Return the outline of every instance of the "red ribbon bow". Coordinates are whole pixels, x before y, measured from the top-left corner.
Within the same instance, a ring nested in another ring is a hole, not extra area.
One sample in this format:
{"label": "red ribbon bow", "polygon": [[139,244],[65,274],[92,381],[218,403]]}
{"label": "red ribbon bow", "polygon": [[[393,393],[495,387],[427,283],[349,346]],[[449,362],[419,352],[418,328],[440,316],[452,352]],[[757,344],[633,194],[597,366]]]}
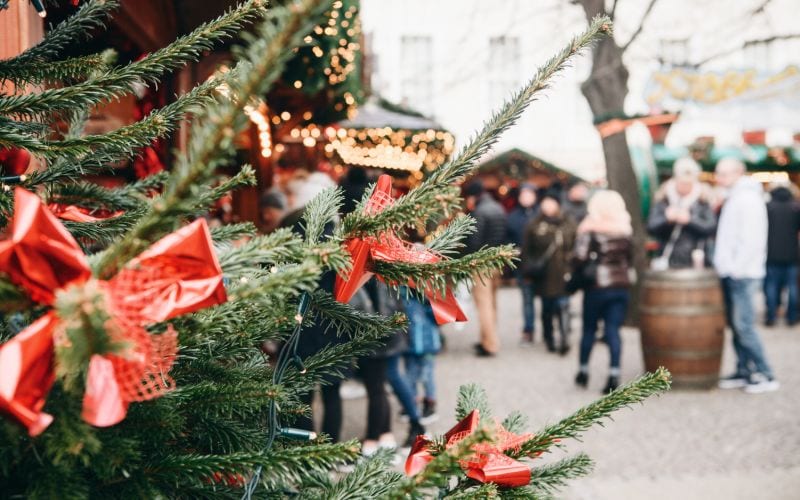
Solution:
{"label": "red ribbon bow", "polygon": [[63,220],[78,222],[95,222],[122,215],[124,211],[111,211],[102,209],[98,210],[90,210],[86,208],[73,205],[68,205],[57,203],[50,203],[47,208],[57,217]]}
{"label": "red ribbon bow", "polygon": [[[170,325],[162,335],[150,335],[144,326],[227,301],[220,266],[214,252],[206,221],[201,219],[161,239],[133,260],[109,281],[94,280],[102,292],[111,320],[106,327],[111,340],[125,344],[123,352],[91,355],[81,417],[90,424],[103,427],[113,425],[124,419],[130,402],[152,399],[173,387],[173,382],[168,374],[177,354],[177,334]],[[53,306],[57,292],[93,281],[86,258],[75,240],[37,196],[18,187],[15,192],[15,209],[10,240],[0,242],[0,271],[6,273],[12,281],[26,290],[34,301]],[[12,415],[26,427],[31,436],[39,435],[51,422],[52,416],[42,412],[46,397],[54,381],[55,346],[68,346],[62,321],[54,311],[50,311],[0,347],[0,409]]]}
{"label": "red ribbon bow", "polygon": [[[492,483],[505,487],[517,487],[527,485],[530,481],[530,469],[525,464],[511,458],[503,453],[508,450],[517,448],[523,443],[532,438],[532,434],[517,435],[508,431],[499,424],[496,424],[495,434],[496,438],[494,442],[488,443],[477,443],[473,447],[474,454],[467,459],[461,461],[461,465],[467,476],[483,483]],[[405,465],[405,471],[408,476],[418,474],[434,458],[428,449],[431,442],[426,436],[417,436]],[[448,449],[453,446],[474,432],[479,427],[480,417],[477,408],[468,415],[445,434]]]}
{"label": "red ribbon bow", "polygon": [[[351,238],[344,244],[352,259],[352,267],[345,276],[337,275],[334,290],[335,299],[345,303],[375,274],[372,270],[376,261],[401,262],[427,264],[438,262],[442,259],[440,255],[426,248],[419,248],[401,239],[392,231],[384,231],[376,237]],[[431,304],[437,324],[467,320],[449,286],[443,296],[432,291],[429,287],[425,287],[425,294]],[[395,202],[391,196],[392,184],[392,177],[384,174],[380,176],[364,210],[364,214],[377,214]],[[409,279],[408,285],[415,288],[415,283]]]}

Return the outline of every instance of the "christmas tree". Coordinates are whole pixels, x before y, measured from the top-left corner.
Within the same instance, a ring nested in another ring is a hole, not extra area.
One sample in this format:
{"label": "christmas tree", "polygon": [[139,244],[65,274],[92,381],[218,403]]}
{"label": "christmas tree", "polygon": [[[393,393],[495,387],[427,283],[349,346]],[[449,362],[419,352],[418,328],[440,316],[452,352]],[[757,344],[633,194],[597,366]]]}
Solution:
{"label": "christmas tree", "polygon": [[[357,356],[372,351],[387,333],[403,326],[404,318],[362,313],[317,287],[323,273],[336,272],[345,286],[354,285],[355,273],[375,274],[393,287],[412,283],[415,292],[447,303],[451,285],[514,262],[511,247],[487,248],[463,258],[452,257],[475,224],[461,215],[435,233],[425,250],[413,250],[398,237],[410,225],[448,218],[460,208],[458,184],[571,57],[611,30],[608,20],[600,17],[540,69],[450,161],[436,169],[421,185],[399,199],[375,205],[378,189],[329,232],[342,200],[338,190],[325,191],[305,207],[302,236],[283,229],[262,237],[247,223],[208,229],[200,218],[224,193],[255,181],[252,169],[244,165],[236,175],[220,182],[217,171],[233,157],[233,136],[247,124],[246,110],[277,81],[315,26],[325,23],[338,2],[299,0],[267,8],[260,0],[250,0],[165,47],[129,64],[117,65],[109,52],[64,59],[58,54],[112,16],[116,1],[90,0],[31,49],[0,63],[0,79],[16,90],[0,96],[0,147],[7,152],[33,154],[47,166],[28,174],[3,172],[0,208],[5,235],[0,243],[0,413],[0,490],[3,496],[41,498],[271,497],[297,495],[315,498],[422,497],[437,493],[448,498],[545,496],[568,479],[588,472],[591,462],[584,454],[539,468],[532,459],[622,408],[668,388],[670,376],[662,371],[648,375],[535,434],[525,434],[525,418],[516,414],[495,423],[480,387],[463,387],[457,413],[462,422],[443,439],[419,438],[407,465],[408,477],[395,471],[384,453],[362,460],[357,442],[332,443],[292,424],[309,410],[302,397],[328,376],[338,374]],[[248,26],[234,66],[135,123],[102,135],[84,135],[84,126],[91,107],[132,92],[136,85],[150,85],[220,41]],[[171,171],[119,188],[100,187],[82,180],[169,134],[191,113],[191,136],[185,153],[176,153]],[[331,326],[328,333],[348,339],[303,360],[295,352],[304,326],[323,319]],[[283,343],[279,358],[271,364],[259,348],[265,340]],[[509,465],[519,473],[513,481],[487,474],[492,464]],[[376,245],[392,243],[394,258],[376,255]],[[367,267],[358,268],[356,247],[369,254]],[[242,246],[231,242],[249,236]],[[356,464],[348,473],[342,464]]]}

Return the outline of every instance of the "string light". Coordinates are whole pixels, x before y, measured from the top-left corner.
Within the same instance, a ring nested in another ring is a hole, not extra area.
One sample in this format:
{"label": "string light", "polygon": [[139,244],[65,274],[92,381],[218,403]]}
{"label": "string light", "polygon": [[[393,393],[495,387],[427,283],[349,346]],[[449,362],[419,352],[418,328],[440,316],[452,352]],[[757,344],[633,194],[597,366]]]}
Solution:
{"label": "string light", "polygon": [[335,152],[344,164],[381,168],[386,168],[414,172],[424,169],[430,171],[445,162],[454,149],[454,137],[449,132],[431,129],[415,131],[388,127],[363,129],[326,127],[324,131],[326,137],[330,142],[324,149],[331,159],[335,159]]}
{"label": "string light", "polygon": [[259,143],[262,157],[267,158],[272,157],[272,142],[270,126],[267,116],[267,105],[262,101],[257,109],[251,105],[245,106],[244,110],[251,122],[255,124],[258,131]]}

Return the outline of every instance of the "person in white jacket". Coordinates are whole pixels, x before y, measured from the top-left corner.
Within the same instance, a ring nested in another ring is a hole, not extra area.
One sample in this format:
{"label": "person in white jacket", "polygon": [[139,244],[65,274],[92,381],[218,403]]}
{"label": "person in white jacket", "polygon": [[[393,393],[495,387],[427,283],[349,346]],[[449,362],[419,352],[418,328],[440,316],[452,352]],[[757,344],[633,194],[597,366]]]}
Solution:
{"label": "person in white jacket", "polygon": [[768,220],[762,187],[757,181],[746,176],[746,166],[738,160],[728,158],[720,160],[716,167],[716,183],[727,191],[717,228],[714,258],[714,266],[721,279],[726,306],[727,319],[733,333],[733,343],[737,359],[736,373],[719,380],[719,387],[724,389],[741,388],[750,393],[759,393],[777,390],[779,386],[767,361],[760,337],[755,328],[754,297],[765,274]]}

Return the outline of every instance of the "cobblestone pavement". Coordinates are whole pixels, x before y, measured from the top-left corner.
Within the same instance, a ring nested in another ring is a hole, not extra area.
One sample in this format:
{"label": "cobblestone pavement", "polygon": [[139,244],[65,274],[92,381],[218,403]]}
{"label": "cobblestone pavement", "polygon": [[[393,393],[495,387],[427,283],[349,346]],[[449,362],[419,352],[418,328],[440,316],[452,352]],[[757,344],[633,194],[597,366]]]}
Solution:
{"label": "cobblestone pavement", "polygon": [[[800,499],[800,368],[800,329],[776,328],[762,331],[770,361],[783,387],[778,392],[751,396],[740,391],[697,391],[675,390],[629,410],[621,410],[610,422],[587,433],[582,442],[567,442],[567,452],[557,451],[549,457],[556,458],[584,450],[597,462],[593,475],[574,481],[558,497],[576,499],[646,498],[651,499]],[[442,433],[454,423],[454,408],[458,385],[477,381],[487,389],[495,415],[503,416],[516,408],[530,417],[532,431],[565,416],[599,396],[607,374],[608,350],[598,343],[592,355],[588,391],[574,387],[573,378],[577,368],[577,348],[564,357],[547,353],[539,335],[533,347],[523,348],[517,345],[521,324],[519,291],[514,288],[503,288],[498,296],[502,352],[495,358],[475,358],[471,346],[478,339],[475,321],[460,330],[446,329],[447,351],[436,360],[440,419],[429,427],[429,432]],[[637,330],[627,329],[623,333],[623,380],[631,380],[644,370]],[[366,403],[362,400],[346,401],[344,437],[359,437],[363,432]],[[733,365],[733,354],[727,341],[722,370],[727,374]],[[399,440],[405,437],[406,425],[396,420],[393,427]],[[580,320],[575,318],[572,345],[579,340]],[[474,308],[467,315],[475,318]],[[395,414],[399,406],[393,400]]]}

